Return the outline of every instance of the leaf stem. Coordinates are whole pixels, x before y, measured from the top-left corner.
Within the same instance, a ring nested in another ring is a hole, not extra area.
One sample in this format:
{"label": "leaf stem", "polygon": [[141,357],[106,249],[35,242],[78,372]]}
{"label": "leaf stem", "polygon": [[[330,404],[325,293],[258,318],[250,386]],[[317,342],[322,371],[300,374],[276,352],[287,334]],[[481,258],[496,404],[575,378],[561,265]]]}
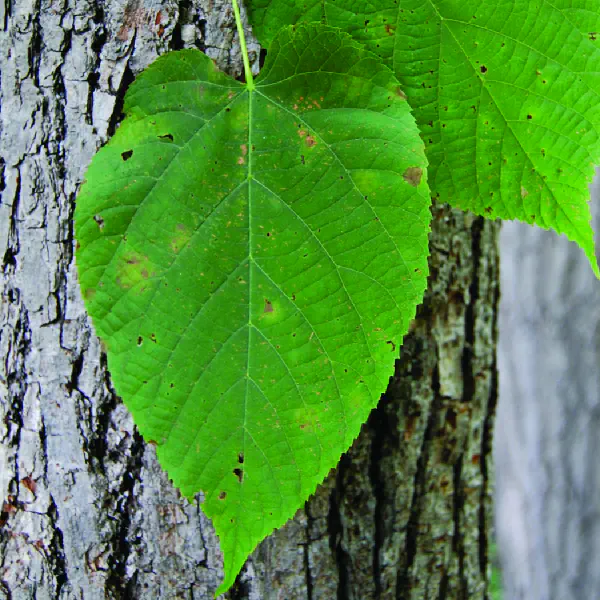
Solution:
{"label": "leaf stem", "polygon": [[235,16],[236,22],[243,58],[246,82],[248,89],[250,90],[254,89],[254,82],[249,60],[245,37],[239,6],[237,0],[232,0],[233,8]]}

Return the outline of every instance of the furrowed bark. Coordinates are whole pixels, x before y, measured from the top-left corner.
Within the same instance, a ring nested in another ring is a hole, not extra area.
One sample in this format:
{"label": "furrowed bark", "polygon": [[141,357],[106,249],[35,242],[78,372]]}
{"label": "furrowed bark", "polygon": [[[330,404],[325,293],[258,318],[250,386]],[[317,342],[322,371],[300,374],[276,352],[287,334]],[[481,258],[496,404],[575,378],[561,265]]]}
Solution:
{"label": "furrowed bark", "polygon": [[[221,577],[221,557],[215,532],[200,510],[201,495],[193,504],[181,498],[158,465],[152,445],[146,445],[111,386],[105,358],[82,304],[74,262],[73,213],[76,194],[92,155],[119,124],[124,93],[135,76],[159,54],[184,47],[199,47],[235,77],[243,70],[228,0],[112,0],[4,0],[0,7],[0,257],[0,503],[0,597],[9,599],[212,598]],[[490,450],[496,395],[495,356],[498,263],[495,224],[438,205],[434,209],[430,290],[404,346],[389,388],[352,449],[297,516],[258,547],[227,597],[233,599],[441,599],[486,598],[492,472]],[[250,58],[257,69],[260,48],[250,36]]]}

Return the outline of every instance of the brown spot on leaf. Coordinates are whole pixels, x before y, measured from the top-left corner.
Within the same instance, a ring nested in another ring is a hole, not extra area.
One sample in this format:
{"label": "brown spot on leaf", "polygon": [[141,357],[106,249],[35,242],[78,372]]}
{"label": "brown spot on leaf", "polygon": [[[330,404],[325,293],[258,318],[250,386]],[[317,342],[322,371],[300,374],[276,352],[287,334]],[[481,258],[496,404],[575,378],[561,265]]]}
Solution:
{"label": "brown spot on leaf", "polygon": [[221,491],[218,496],[219,500],[225,500],[227,496],[227,493],[225,491]]}
{"label": "brown spot on leaf", "polygon": [[274,310],[271,302],[267,299],[265,299],[264,313],[272,313]]}
{"label": "brown spot on leaf", "polygon": [[395,92],[396,96],[400,97],[401,99],[406,100],[407,98],[406,94],[403,91],[400,86],[398,86],[395,88]]}
{"label": "brown spot on leaf", "polygon": [[521,188],[521,197],[524,199],[527,195],[528,197],[529,193],[522,185]]}
{"label": "brown spot on leaf", "polygon": [[423,172],[422,168],[418,167],[410,167],[405,170],[403,176],[404,180],[408,182],[411,186],[416,187],[420,184],[422,177]]}
{"label": "brown spot on leaf", "polygon": [[312,147],[316,145],[317,144],[316,140],[313,136],[309,135],[306,138],[305,142],[307,147]]}

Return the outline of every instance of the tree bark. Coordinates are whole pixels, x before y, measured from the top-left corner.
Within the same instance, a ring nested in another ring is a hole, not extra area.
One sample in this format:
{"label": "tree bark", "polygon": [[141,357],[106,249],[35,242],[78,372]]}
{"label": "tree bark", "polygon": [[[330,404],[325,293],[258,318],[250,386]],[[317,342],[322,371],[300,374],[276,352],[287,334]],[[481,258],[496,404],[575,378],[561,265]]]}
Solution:
{"label": "tree bark", "polygon": [[[197,45],[233,76],[242,71],[229,0],[5,0],[0,7],[1,128],[0,133],[0,295],[0,597],[8,599],[211,598],[221,578],[221,557],[215,532],[200,510],[201,493],[193,504],[180,497],[158,465],[153,447],[145,444],[111,386],[105,358],[82,304],[73,257],[73,211],[77,190],[92,155],[117,127],[125,90],[134,77],[161,52]],[[260,545],[245,567],[228,599],[388,600],[487,598],[488,552],[492,481],[491,440],[496,398],[495,344],[498,295],[497,225],[443,206],[434,206],[430,288],[406,341],[388,390],[353,447],[296,517]],[[250,38],[250,55],[257,66],[260,47]]]}
{"label": "tree bark", "polygon": [[[600,469],[598,461],[600,448],[600,287],[582,251],[576,245],[551,233],[518,224],[511,224],[502,229],[502,277],[504,294],[501,304],[499,356],[501,365],[501,398],[498,416],[496,456],[498,468],[497,509],[497,534],[503,568],[506,600],[579,600],[596,598],[600,589]],[[598,176],[591,190],[595,230],[600,232],[600,180]]]}

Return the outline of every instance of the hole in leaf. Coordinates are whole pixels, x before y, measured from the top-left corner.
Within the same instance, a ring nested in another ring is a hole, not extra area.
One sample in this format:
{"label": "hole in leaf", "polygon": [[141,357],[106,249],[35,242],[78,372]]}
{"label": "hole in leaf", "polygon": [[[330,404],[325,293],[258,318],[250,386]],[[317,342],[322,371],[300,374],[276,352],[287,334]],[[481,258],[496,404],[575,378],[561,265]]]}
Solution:
{"label": "hole in leaf", "polygon": [[239,468],[235,468],[233,471],[233,473],[237,478],[240,483],[242,483],[243,479],[243,470]]}
{"label": "hole in leaf", "polygon": [[483,64],[480,68],[480,71],[485,74],[488,70],[486,66],[484,65]]}
{"label": "hole in leaf", "polygon": [[101,215],[98,214],[94,216],[94,220],[97,224],[99,228],[99,229],[103,229],[105,224],[104,220]]}
{"label": "hole in leaf", "polygon": [[133,150],[129,150],[121,153],[121,154],[123,161],[127,161],[128,160],[132,157],[133,153]]}
{"label": "hole in leaf", "polygon": [[226,499],[227,495],[228,494],[224,491],[221,491],[218,497],[221,501],[222,500]]}
{"label": "hole in leaf", "polygon": [[259,59],[259,71],[263,67],[265,62],[267,53],[266,49],[262,49],[260,50]]}
{"label": "hole in leaf", "polygon": [[238,455],[238,463],[243,464],[244,462],[244,455],[241,451]]}
{"label": "hole in leaf", "polygon": [[143,337],[141,336],[139,336],[137,340],[138,347],[139,346],[141,346],[143,342]]}
{"label": "hole in leaf", "polygon": [[172,142],[174,141],[174,137],[171,133],[167,133],[167,134],[158,136],[159,139],[166,139]]}

